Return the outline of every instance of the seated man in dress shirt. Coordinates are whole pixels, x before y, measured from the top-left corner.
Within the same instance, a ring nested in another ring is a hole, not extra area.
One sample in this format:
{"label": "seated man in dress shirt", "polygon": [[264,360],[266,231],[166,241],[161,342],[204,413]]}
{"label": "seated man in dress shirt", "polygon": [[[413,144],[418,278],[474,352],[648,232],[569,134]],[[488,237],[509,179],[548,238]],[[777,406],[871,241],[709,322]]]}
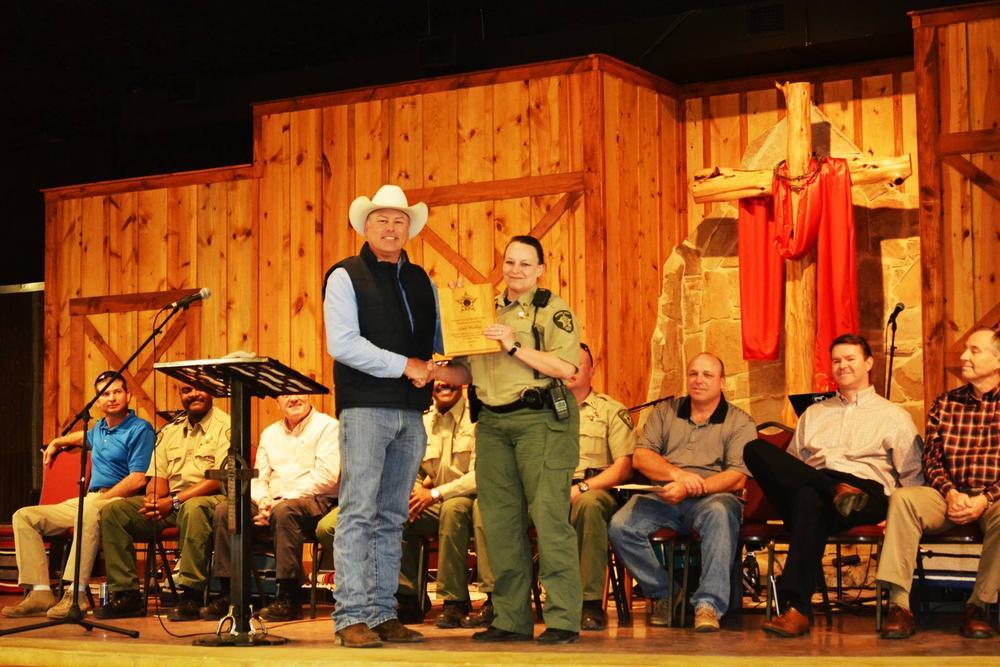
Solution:
{"label": "seated man in dress shirt", "polygon": [[923,470],[929,486],[900,489],[890,499],[884,544],[881,550],[877,578],[889,586],[890,610],[882,630],[882,638],[908,638],[915,630],[909,600],[918,546],[923,533],[939,533],[960,525],[978,522],[984,537],[977,575],[960,624],[960,633],[965,637],[987,639],[993,634],[987,615],[986,606],[997,601],[1000,584],[1000,426],[1000,333],[987,328],[974,330],[967,340],[961,357],[963,378],[968,384],[940,395],[929,410],[923,458]]}
{"label": "seated man in dress shirt", "polygon": [[682,534],[699,533],[701,540],[702,568],[699,584],[690,601],[695,608],[695,631],[712,632],[720,630],[719,622],[728,609],[733,569],[743,508],[735,494],[743,489],[748,474],[743,462],[744,447],[756,437],[756,429],[749,415],[726,400],[722,393],[725,379],[724,363],[715,355],[704,351],[691,359],[687,368],[687,397],[661,401],[650,415],[633,453],[633,469],[664,486],[658,492],[634,496],[612,517],[608,533],[613,546],[652,603],[649,625],[668,626],[673,609],[667,594],[669,583],[666,570],[658,561],[650,543],[649,536],[665,526]]}
{"label": "seated man in dress shirt", "polygon": [[833,340],[830,349],[833,374],[837,387],[837,395],[809,407],[801,416],[787,453],[759,439],[746,447],[744,454],[745,463],[783,520],[790,539],[787,561],[776,586],[780,615],[762,625],[764,631],[782,637],[795,637],[810,632],[812,615],[811,598],[820,583],[817,578],[828,535],[859,525],[877,524],[885,519],[889,496],[897,487],[922,484],[920,456],[921,441],[911,417],[903,408],[877,395],[868,377],[874,361],[867,341],[858,335],[844,334]]}
{"label": "seated man in dress shirt", "polygon": [[[340,467],[337,420],[314,409],[307,395],[283,395],[276,399],[283,417],[262,432],[254,466],[259,475],[251,481],[251,514],[255,525],[264,533],[269,526],[274,545],[278,589],[276,600],[261,611],[261,616],[270,622],[302,619],[301,585],[305,580],[302,564],[303,545],[306,535],[312,534],[319,520],[335,505],[339,483]],[[228,613],[229,605],[231,550],[227,503],[220,503],[215,510],[213,575],[219,578],[222,594],[201,610],[201,618],[217,621]]]}

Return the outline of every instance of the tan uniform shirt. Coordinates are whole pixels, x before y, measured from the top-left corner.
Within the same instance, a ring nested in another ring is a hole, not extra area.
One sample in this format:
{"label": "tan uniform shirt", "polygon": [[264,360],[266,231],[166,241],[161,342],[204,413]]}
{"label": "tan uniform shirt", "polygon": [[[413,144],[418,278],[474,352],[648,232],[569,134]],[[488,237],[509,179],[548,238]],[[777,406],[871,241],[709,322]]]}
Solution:
{"label": "tan uniform shirt", "polygon": [[[535,341],[532,331],[532,321],[540,336],[540,348],[579,368],[580,334],[578,321],[564,300],[553,293],[546,306],[537,308],[531,304],[537,290],[532,290],[507,305],[503,293],[496,298],[497,321],[512,327],[516,339],[525,348],[536,348]],[[460,358],[455,361],[469,368],[479,399],[488,406],[502,406],[519,400],[523,389],[530,387],[545,388],[551,383],[551,378],[545,376],[537,377],[534,370],[513,356],[502,352]]]}
{"label": "tan uniform shirt", "polygon": [[434,405],[424,416],[424,423],[428,438],[428,442],[420,473],[425,478],[429,477],[444,499],[460,496],[473,496],[476,492],[475,467],[475,424],[471,422],[466,400],[463,396],[448,412],[441,414]]}
{"label": "tan uniform shirt", "polygon": [[230,416],[214,406],[201,420],[193,424],[185,417],[165,426],[159,433],[155,451],[147,476],[163,478],[168,481],[170,494],[175,494],[188,487],[204,480],[206,470],[219,468],[226,456],[230,445]]}
{"label": "tan uniform shirt", "polygon": [[586,469],[604,469],[611,465],[616,458],[632,455],[636,445],[636,437],[632,420],[624,405],[607,395],[592,391],[580,405],[580,462],[574,474],[574,479],[584,479]]}

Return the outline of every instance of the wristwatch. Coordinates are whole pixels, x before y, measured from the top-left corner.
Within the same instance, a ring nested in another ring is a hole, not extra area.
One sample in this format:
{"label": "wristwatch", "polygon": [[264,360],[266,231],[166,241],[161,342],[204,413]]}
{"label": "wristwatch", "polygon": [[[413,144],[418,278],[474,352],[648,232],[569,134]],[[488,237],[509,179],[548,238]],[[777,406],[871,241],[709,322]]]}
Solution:
{"label": "wristwatch", "polygon": [[179,511],[181,506],[182,502],[177,495],[171,495],[171,501],[172,507],[174,511]]}
{"label": "wristwatch", "polygon": [[435,501],[440,499],[441,497],[441,493],[438,488],[433,488],[430,492],[431,497],[435,500]]}
{"label": "wristwatch", "polygon": [[590,490],[589,484],[585,480],[581,480],[577,485],[577,487],[582,494]]}
{"label": "wristwatch", "polygon": [[521,347],[520,341],[515,341],[511,348],[507,353],[510,356],[515,356],[517,352]]}

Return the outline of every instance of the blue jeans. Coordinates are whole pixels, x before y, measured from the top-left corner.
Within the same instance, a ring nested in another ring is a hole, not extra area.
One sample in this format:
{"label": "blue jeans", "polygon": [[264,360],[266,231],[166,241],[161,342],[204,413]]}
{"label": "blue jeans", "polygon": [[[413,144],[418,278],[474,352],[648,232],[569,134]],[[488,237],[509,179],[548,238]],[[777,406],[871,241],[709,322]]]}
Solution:
{"label": "blue jeans", "polygon": [[687,535],[695,531],[701,536],[701,576],[698,588],[690,600],[694,607],[711,606],[721,618],[728,610],[730,595],[731,577],[742,514],[741,504],[733,494],[718,493],[703,497],[687,499],[676,505],[670,505],[653,494],[634,496],[614,516],[609,525],[609,537],[616,551],[624,561],[626,566],[642,587],[644,594],[652,599],[665,597],[668,589],[667,571],[660,563],[650,542],[650,535],[662,528],[668,528]]}
{"label": "blue jeans", "polygon": [[339,495],[339,509],[334,545],[336,580],[334,622],[341,629],[359,623],[372,627],[397,617],[395,596],[400,568],[402,529],[407,518],[409,497],[427,442],[421,412],[414,410],[360,407],[344,409],[340,415],[340,446],[342,467]]}

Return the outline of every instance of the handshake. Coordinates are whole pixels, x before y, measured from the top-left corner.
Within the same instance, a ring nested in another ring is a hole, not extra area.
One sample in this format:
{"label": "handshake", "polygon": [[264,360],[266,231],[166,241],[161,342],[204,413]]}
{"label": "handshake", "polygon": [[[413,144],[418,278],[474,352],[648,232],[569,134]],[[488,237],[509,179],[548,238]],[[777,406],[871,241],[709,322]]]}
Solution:
{"label": "handshake", "polygon": [[407,361],[403,376],[410,380],[414,386],[421,388],[432,382],[436,379],[436,373],[439,367],[435,362],[431,360],[425,361],[415,357],[411,357]]}

